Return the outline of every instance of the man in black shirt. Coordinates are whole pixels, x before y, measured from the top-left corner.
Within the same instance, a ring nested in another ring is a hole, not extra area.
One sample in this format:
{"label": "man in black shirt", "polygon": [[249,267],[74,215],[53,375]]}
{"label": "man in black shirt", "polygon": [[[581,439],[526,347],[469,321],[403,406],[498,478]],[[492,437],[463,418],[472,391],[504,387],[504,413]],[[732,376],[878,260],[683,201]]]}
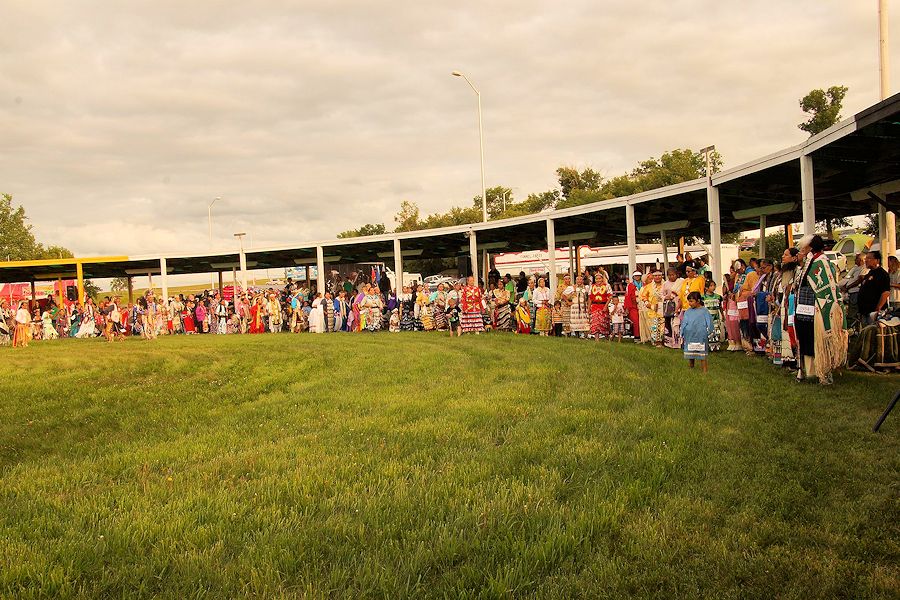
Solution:
{"label": "man in black shirt", "polygon": [[874,314],[886,307],[890,293],[890,278],[887,272],[881,267],[881,254],[877,250],[867,253],[865,261],[868,272],[862,279],[862,283],[857,298],[859,314],[864,324],[869,325],[875,322]]}

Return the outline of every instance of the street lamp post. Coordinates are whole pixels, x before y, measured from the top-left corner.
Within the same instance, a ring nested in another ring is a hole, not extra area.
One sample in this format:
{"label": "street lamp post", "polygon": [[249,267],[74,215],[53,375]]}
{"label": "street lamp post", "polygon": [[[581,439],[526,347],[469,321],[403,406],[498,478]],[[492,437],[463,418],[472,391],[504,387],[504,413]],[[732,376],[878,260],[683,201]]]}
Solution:
{"label": "street lamp post", "polygon": [[[217,201],[221,199],[220,197],[215,197],[208,205],[208,232],[209,248],[212,252],[212,234],[211,215],[211,211],[212,207]],[[215,280],[213,275],[211,273],[211,288],[215,288]]]}
{"label": "street lamp post", "polygon": [[[889,61],[888,4],[888,0],[879,0],[878,5],[879,35],[879,64],[880,86],[880,100],[885,100],[890,94],[890,85],[889,78],[890,70]],[[879,232],[882,255],[886,257],[894,255],[896,248],[896,223],[895,214],[886,210],[885,206],[879,205],[878,210]]]}
{"label": "street lamp post", "polygon": [[483,221],[487,223],[488,219],[485,182],[484,161],[483,126],[481,96],[480,92],[472,83],[465,74],[458,71],[453,71],[452,75],[458,77],[462,77],[474,91],[476,93],[478,105],[478,116],[479,132],[480,150],[481,172],[482,196],[482,201]]}
{"label": "street lamp post", "polygon": [[[247,293],[247,289],[246,258],[243,247],[243,237],[247,234],[244,232],[234,233],[234,237],[239,240],[239,259],[241,274],[242,293]],[[237,293],[235,289],[235,296]]]}

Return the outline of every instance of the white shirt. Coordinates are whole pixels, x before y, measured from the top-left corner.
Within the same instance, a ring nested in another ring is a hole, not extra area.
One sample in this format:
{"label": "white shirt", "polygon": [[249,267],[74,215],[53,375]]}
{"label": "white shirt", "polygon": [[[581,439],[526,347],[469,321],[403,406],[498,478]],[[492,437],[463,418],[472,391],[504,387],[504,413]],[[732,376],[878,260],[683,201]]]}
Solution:
{"label": "white shirt", "polygon": [[17,310],[15,318],[16,322],[23,325],[28,323],[32,320],[27,310],[23,308]]}
{"label": "white shirt", "polygon": [[532,296],[534,305],[539,308],[543,306],[550,308],[551,302],[551,293],[550,289],[545,287],[544,288],[536,287]]}
{"label": "white shirt", "polygon": [[611,323],[624,323],[624,308],[621,303],[615,304],[609,303],[608,310],[611,316]]}

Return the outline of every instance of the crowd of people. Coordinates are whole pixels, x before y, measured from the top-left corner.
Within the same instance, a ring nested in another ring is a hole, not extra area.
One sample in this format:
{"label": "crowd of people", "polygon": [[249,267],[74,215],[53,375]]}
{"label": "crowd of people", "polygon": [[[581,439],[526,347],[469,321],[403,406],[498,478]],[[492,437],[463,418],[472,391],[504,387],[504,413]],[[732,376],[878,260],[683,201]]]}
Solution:
{"label": "crowd of people", "polygon": [[605,269],[587,270],[573,277],[568,273],[553,287],[548,276],[502,276],[492,268],[486,285],[471,278],[438,285],[434,290],[420,282],[404,285],[398,293],[383,279],[373,283],[364,276],[327,281],[324,291],[289,279],[285,287],[261,289],[238,295],[229,301],[213,290],[196,295],[176,295],[164,300],[149,292],[126,306],[119,297],[106,297],[96,305],[91,299],[58,307],[52,299],[43,310],[30,311],[27,301],[13,307],[0,299],[0,333],[11,337],[14,345],[27,345],[29,340],[103,336],[111,342],[135,335],[150,339],[163,335],[433,331],[443,331],[453,335],[497,331],[521,334],[635,342],[682,350],[693,367],[697,360],[705,372],[707,353],[725,350],[767,356],[774,364],[795,367],[798,380],[817,378],[823,384],[831,383],[833,370],[847,362],[847,317],[870,321],[881,311],[900,302],[900,265],[893,256],[890,274],[882,269],[877,251],[857,258],[857,263],[840,282],[837,270],[824,254],[824,242],[820,236],[806,236],[796,248],[787,248],[779,264],[769,259],[737,260],[725,275],[720,294],[706,262],[682,255],[665,273],[652,267],[634,271],[626,284],[615,285]]}

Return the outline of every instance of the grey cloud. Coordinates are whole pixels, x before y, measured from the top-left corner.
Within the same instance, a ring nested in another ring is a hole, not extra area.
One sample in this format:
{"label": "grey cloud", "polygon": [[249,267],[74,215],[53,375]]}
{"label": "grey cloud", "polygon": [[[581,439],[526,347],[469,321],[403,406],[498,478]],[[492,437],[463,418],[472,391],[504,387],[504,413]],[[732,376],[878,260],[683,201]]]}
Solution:
{"label": "grey cloud", "polygon": [[[468,203],[480,190],[475,94],[449,72],[457,68],[468,74],[483,93],[487,183],[513,186],[519,196],[551,188],[559,164],[591,165],[612,176],[630,169],[637,161],[673,148],[715,143],[731,166],[803,140],[797,99],[812,88],[841,83],[851,86],[844,113],[848,115],[876,100],[875,10],[869,4],[832,0],[713,2],[682,0],[664,3],[505,1],[463,6],[431,1],[397,3],[285,1],[248,4],[162,0],[154,3],[5,3],[0,16],[9,27],[0,41],[0,187],[25,205],[42,240],[67,245],[80,254],[206,249],[206,205],[215,195],[224,197],[214,208],[214,244],[230,247],[234,227],[253,231],[255,245],[317,239],[372,221],[390,225],[401,200],[415,200],[425,214]],[[894,10],[891,26],[897,32],[900,12]]]}

